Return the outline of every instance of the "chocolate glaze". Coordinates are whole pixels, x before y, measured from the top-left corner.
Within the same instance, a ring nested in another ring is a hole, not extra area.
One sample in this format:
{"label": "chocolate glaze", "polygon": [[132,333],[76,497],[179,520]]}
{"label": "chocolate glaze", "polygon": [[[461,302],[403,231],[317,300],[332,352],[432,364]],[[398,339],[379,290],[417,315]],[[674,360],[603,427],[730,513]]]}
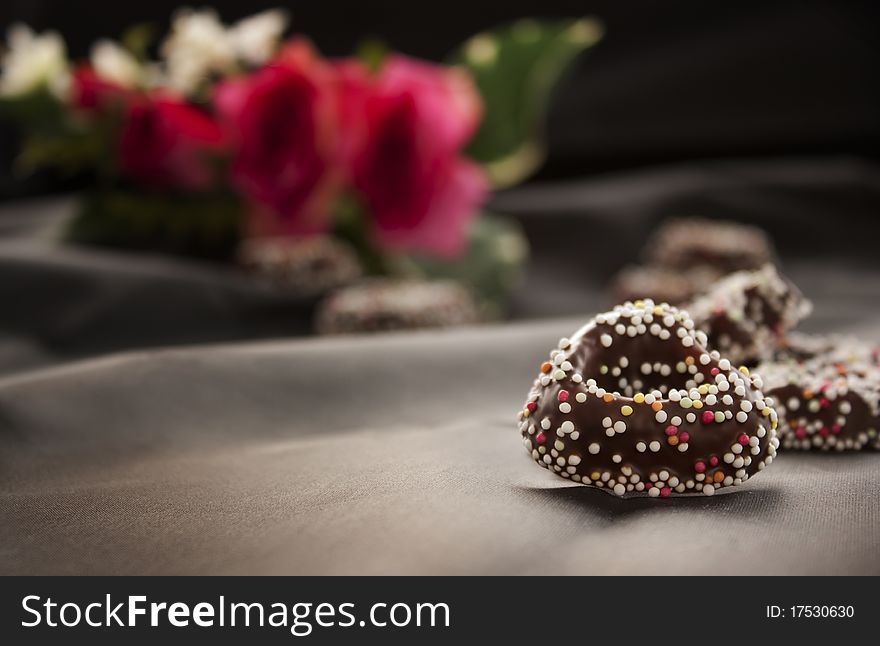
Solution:
{"label": "chocolate glaze", "polygon": [[[616,307],[613,311],[596,317],[551,353],[551,361],[543,364],[519,418],[524,445],[539,465],[576,482],[608,489],[619,495],[665,496],[700,492],[711,496],[717,488],[740,484],[772,462],[776,452],[776,412],[762,394],[760,378],[738,370],[716,352],[707,350],[705,334],[696,330],[686,314],[666,304],[656,306],[649,300]],[[682,388],[690,396],[679,400]],[[703,393],[692,392],[703,385]]]}

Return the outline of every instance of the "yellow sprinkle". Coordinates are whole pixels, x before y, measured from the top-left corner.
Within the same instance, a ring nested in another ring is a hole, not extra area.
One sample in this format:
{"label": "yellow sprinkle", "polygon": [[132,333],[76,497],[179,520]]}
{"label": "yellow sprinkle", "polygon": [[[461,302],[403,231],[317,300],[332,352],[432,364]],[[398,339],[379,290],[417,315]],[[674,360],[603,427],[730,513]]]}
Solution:
{"label": "yellow sprinkle", "polygon": [[656,315],[662,315],[663,313],[663,309],[659,306],[655,306],[653,310],[653,313]]}
{"label": "yellow sprinkle", "polygon": [[739,369],[740,372],[745,375],[748,376],[750,375],[749,369],[745,366],[740,366]]}
{"label": "yellow sprinkle", "polygon": [[703,402],[700,400],[693,400],[692,406],[696,409],[701,409],[703,406]]}
{"label": "yellow sprinkle", "polygon": [[591,472],[590,478],[593,480],[598,480],[601,476],[602,475],[598,472],[593,472],[592,474]]}
{"label": "yellow sprinkle", "polygon": [[702,395],[706,395],[708,392],[708,385],[704,384],[698,388],[698,392]]}
{"label": "yellow sprinkle", "polygon": [[644,402],[645,397],[643,393],[636,393],[633,398],[633,402],[640,404]]}
{"label": "yellow sprinkle", "polygon": [[621,413],[625,416],[629,416],[633,413],[633,409],[630,405],[625,405],[621,407]]}
{"label": "yellow sprinkle", "polygon": [[771,412],[772,409],[768,407],[765,407],[762,411],[762,415],[767,416],[769,416]]}

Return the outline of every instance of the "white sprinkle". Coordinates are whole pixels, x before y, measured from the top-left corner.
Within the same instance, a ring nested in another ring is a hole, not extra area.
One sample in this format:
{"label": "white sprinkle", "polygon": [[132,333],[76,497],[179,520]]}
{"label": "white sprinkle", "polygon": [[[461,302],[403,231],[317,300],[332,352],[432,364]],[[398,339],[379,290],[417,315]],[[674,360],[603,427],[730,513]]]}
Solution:
{"label": "white sprinkle", "polygon": [[639,442],[636,444],[636,448],[638,452],[642,453],[646,451],[646,444],[643,442]]}
{"label": "white sprinkle", "polygon": [[599,453],[600,449],[600,445],[597,443],[591,443],[588,448],[589,452],[594,455]]}
{"label": "white sprinkle", "polygon": [[565,414],[569,413],[571,410],[571,405],[567,402],[562,402],[559,406],[559,411]]}
{"label": "white sprinkle", "polygon": [[650,450],[653,452],[658,452],[660,449],[661,444],[657,441],[652,441],[649,445]]}

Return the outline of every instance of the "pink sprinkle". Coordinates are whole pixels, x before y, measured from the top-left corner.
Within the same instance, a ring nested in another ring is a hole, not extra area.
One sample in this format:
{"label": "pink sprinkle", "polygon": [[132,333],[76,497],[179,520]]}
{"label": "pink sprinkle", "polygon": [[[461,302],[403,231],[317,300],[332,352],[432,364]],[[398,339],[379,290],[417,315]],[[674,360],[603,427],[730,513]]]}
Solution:
{"label": "pink sprinkle", "polygon": [[668,487],[662,487],[660,491],[660,497],[664,498],[669,497],[671,493],[671,489]]}
{"label": "pink sprinkle", "polygon": [[719,462],[719,460],[717,456],[711,456],[709,460],[710,465],[713,467],[717,466]]}
{"label": "pink sprinkle", "polygon": [[806,435],[806,429],[802,427],[796,430],[795,434],[798,439],[803,439]]}
{"label": "pink sprinkle", "polygon": [[706,465],[703,461],[699,461],[695,463],[694,468],[697,473],[704,473],[706,469]]}
{"label": "pink sprinkle", "polygon": [[679,439],[681,443],[687,443],[689,440],[689,433],[687,432],[683,432],[679,434]]}
{"label": "pink sprinkle", "polygon": [[538,444],[543,445],[546,441],[546,437],[544,433],[543,432],[539,432],[535,439]]}
{"label": "pink sprinkle", "polygon": [[709,424],[714,422],[715,417],[713,412],[709,411],[705,411],[702,415],[702,420],[704,424]]}
{"label": "pink sprinkle", "polygon": [[557,396],[558,401],[563,402],[567,401],[569,397],[569,392],[566,390],[560,390]]}
{"label": "pink sprinkle", "polygon": [[834,434],[838,434],[841,432],[842,428],[839,424],[834,424],[831,428],[832,433]]}
{"label": "pink sprinkle", "polygon": [[529,402],[526,407],[530,412],[534,412],[537,408],[537,403],[535,402]]}
{"label": "pink sprinkle", "polygon": [[820,406],[823,408],[827,408],[830,404],[829,400],[823,397],[820,401]]}
{"label": "pink sprinkle", "polygon": [[830,430],[827,426],[823,426],[820,431],[820,436],[824,438],[828,437],[829,433],[830,435]]}
{"label": "pink sprinkle", "polygon": [[738,441],[741,445],[745,446],[749,444],[749,439],[748,435],[744,434],[743,434],[739,436]]}
{"label": "pink sprinkle", "polygon": [[669,436],[676,435],[678,431],[677,427],[673,425],[670,425],[666,427],[665,432],[667,436]]}
{"label": "pink sprinkle", "polygon": [[717,367],[713,367],[710,371],[710,373],[712,376],[716,376],[717,375],[720,373],[720,369]]}

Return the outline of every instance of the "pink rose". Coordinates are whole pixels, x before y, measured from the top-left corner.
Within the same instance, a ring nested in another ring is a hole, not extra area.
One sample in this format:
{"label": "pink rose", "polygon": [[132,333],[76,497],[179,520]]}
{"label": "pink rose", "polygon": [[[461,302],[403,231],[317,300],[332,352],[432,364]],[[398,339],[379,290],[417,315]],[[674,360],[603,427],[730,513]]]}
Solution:
{"label": "pink rose", "polygon": [[126,112],[119,142],[119,159],[122,171],[141,184],[151,188],[179,187],[187,189],[205,189],[210,187],[214,179],[211,158],[222,154],[225,149],[225,140],[222,130],[212,117],[194,106],[175,98],[159,95],[139,97],[131,101]]}
{"label": "pink rose", "polygon": [[276,59],[250,75],[225,81],[218,88],[214,97],[216,108],[235,145],[232,173],[234,181],[243,193],[256,203],[272,210],[277,217],[280,228],[289,233],[304,233],[317,231],[327,227],[329,203],[338,186],[334,162],[337,152],[337,100],[333,69],[319,59],[308,42],[296,40],[285,46]]}
{"label": "pink rose", "polygon": [[461,252],[466,241],[467,228],[488,192],[488,182],[481,168],[462,156],[462,150],[477,128],[481,115],[481,103],[471,79],[461,70],[420,62],[400,56],[393,56],[386,60],[380,72],[374,78],[352,63],[339,67],[348,133],[356,139],[346,155],[350,179],[369,207],[377,242],[386,248],[415,250],[450,256]]}
{"label": "pink rose", "polygon": [[72,75],[70,101],[74,108],[87,113],[97,113],[105,110],[122,106],[132,98],[133,93],[99,76],[91,67],[84,65],[76,68]]}

